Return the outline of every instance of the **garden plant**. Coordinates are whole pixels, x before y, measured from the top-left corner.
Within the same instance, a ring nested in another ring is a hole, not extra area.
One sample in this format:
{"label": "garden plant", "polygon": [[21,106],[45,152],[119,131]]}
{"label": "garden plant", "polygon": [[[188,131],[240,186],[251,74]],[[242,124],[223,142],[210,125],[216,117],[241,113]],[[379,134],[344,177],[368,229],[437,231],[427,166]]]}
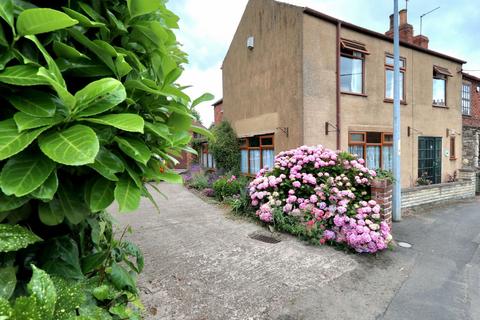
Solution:
{"label": "garden plant", "polygon": [[234,130],[228,121],[222,121],[220,124],[216,125],[212,128],[212,137],[208,140],[209,149],[212,153],[217,168],[224,173],[228,172],[238,176],[240,169],[240,148],[237,136]]}
{"label": "garden plant", "polygon": [[250,185],[249,192],[252,206],[256,209],[256,214],[260,220],[274,225],[277,229],[297,235],[314,243],[333,243],[343,245],[362,253],[373,253],[386,249],[392,238],[388,224],[382,218],[380,206],[371,199],[370,186],[377,173],[365,167],[365,161],[345,152],[336,152],[320,146],[314,147],[305,147],[279,153],[272,169],[262,169]]}
{"label": "garden plant", "polygon": [[211,96],[205,95],[192,102],[176,82],[187,59],[179,47],[172,29],[177,28],[178,17],[166,8],[165,0],[127,0],[41,1],[1,0],[0,9],[0,157],[0,319],[139,319],[141,309],[135,277],[143,268],[142,252],[134,245],[125,240],[126,229],[116,233],[106,209],[116,200],[120,213],[137,210],[142,196],[153,199],[146,184],[153,181],[181,182],[182,178],[168,169],[182,151],[190,151],[190,130],[208,135],[206,131],[192,125],[192,108]]}

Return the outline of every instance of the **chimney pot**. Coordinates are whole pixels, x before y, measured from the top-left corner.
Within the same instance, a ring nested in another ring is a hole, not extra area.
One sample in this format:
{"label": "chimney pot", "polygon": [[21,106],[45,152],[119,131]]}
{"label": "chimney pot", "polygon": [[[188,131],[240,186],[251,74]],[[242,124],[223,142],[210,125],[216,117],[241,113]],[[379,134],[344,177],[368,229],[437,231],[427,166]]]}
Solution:
{"label": "chimney pot", "polygon": [[406,9],[402,9],[399,13],[400,21],[400,26],[408,23],[408,16],[407,11]]}

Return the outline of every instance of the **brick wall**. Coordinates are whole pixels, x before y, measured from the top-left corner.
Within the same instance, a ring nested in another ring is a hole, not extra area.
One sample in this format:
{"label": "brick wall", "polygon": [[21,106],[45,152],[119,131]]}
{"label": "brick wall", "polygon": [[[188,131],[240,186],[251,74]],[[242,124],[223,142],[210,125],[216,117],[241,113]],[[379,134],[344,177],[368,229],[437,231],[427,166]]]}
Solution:
{"label": "brick wall", "polygon": [[480,127],[480,94],[477,90],[477,86],[480,86],[480,81],[473,78],[472,79],[464,76],[464,82],[471,82],[471,116],[463,116],[463,125],[469,127]]}
{"label": "brick wall", "polygon": [[214,124],[219,124],[223,119],[223,103],[220,103],[214,106]]}
{"label": "brick wall", "polygon": [[459,180],[458,182],[416,187],[402,190],[402,209],[407,209],[422,205],[428,204],[439,203],[453,200],[457,200],[471,198],[475,196],[475,192],[476,186],[475,187],[476,176],[474,170],[460,170]]}
{"label": "brick wall", "polygon": [[390,227],[392,226],[392,184],[385,180],[377,179],[373,181],[371,188],[371,193],[372,199],[378,203],[382,209],[382,219],[386,220]]}

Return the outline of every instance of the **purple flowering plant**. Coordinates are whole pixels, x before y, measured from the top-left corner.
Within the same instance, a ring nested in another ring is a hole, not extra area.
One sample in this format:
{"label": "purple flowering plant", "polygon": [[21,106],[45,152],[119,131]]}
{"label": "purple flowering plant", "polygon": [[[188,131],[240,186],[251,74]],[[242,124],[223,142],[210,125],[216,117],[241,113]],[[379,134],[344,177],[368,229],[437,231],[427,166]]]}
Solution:
{"label": "purple flowering plant", "polygon": [[279,153],[276,157],[273,168],[260,170],[249,186],[249,194],[252,206],[256,209],[256,214],[259,219],[267,223],[274,224],[277,229],[297,235],[316,243],[325,243],[345,245],[360,253],[373,253],[386,249],[392,238],[388,224],[382,218],[380,206],[370,197],[370,185],[376,175],[376,171],[366,168],[364,160],[345,152],[332,151],[320,145],[315,147],[302,146],[296,149]]}

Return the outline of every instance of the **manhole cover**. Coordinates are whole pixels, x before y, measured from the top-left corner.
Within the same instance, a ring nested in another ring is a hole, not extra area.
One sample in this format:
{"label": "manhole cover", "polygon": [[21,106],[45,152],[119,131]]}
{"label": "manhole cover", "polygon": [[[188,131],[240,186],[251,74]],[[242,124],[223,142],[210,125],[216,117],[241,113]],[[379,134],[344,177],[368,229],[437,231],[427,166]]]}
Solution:
{"label": "manhole cover", "polygon": [[254,234],[250,234],[249,237],[255,240],[260,241],[265,243],[274,244],[281,242],[282,241],[278,239],[271,236],[268,236],[263,234],[253,233]]}
{"label": "manhole cover", "polygon": [[404,242],[398,242],[398,245],[403,248],[411,248],[412,246],[411,244]]}

